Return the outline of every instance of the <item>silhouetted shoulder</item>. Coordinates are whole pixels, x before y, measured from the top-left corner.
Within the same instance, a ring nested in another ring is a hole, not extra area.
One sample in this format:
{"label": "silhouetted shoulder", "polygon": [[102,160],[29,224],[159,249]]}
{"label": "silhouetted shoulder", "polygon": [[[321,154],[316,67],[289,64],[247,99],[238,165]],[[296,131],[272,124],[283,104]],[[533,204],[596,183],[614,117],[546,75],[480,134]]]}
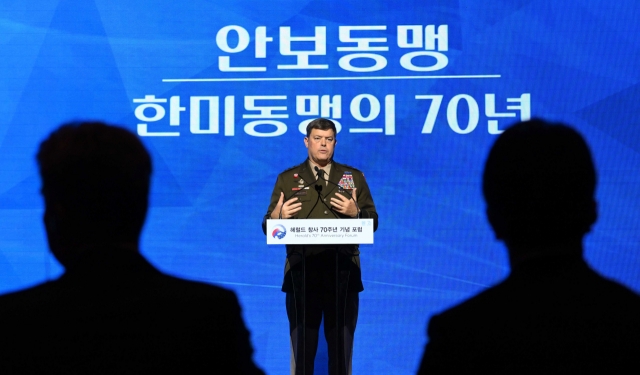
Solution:
{"label": "silhouetted shoulder", "polygon": [[40,306],[55,302],[60,297],[63,292],[59,287],[59,281],[50,281],[22,290],[13,292],[0,296],[0,326],[7,323],[5,318],[10,314],[15,314],[22,315],[24,311],[32,311],[37,310]]}
{"label": "silhouetted shoulder", "polygon": [[445,368],[457,370],[449,373],[464,373],[468,371],[494,373],[557,373],[559,369],[564,369],[566,373],[583,373],[598,369],[606,371],[635,363],[635,353],[640,353],[640,321],[636,318],[640,312],[640,297],[628,288],[604,278],[584,265],[575,267],[565,273],[515,273],[499,284],[432,318],[429,323],[428,334],[429,339],[423,360],[423,365],[436,373]]}
{"label": "silhouetted shoulder", "polygon": [[[116,277],[106,282],[91,280],[80,283],[65,277],[18,292],[0,297],[0,344],[14,360],[0,364],[4,374],[16,368],[25,369],[26,373],[43,373],[51,371],[65,373],[95,373],[102,362],[109,363],[106,373],[143,373],[152,370],[189,373],[224,369],[229,374],[262,374],[253,364],[249,334],[242,319],[240,306],[234,292],[223,288],[199,282],[185,280],[156,272],[130,282]],[[65,359],[72,352],[75,358]]]}
{"label": "silhouetted shoulder", "polygon": [[184,298],[190,298],[196,296],[209,296],[219,298],[226,300],[237,300],[234,292],[225,288],[203,282],[188,280],[169,275],[163,274],[160,282],[165,283],[169,288],[164,292],[169,293],[173,292],[177,295],[184,294]]}

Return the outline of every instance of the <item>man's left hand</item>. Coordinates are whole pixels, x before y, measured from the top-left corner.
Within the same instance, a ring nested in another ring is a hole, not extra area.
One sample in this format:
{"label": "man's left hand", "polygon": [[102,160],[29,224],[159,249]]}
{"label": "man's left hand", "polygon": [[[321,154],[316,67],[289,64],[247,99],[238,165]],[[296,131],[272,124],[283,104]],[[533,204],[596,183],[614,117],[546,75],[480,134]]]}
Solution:
{"label": "man's left hand", "polygon": [[358,209],[355,202],[357,199],[357,188],[353,188],[352,193],[351,192],[353,199],[348,198],[340,194],[335,194],[335,197],[331,197],[331,203],[333,210],[347,216],[352,217],[356,217],[358,213]]}

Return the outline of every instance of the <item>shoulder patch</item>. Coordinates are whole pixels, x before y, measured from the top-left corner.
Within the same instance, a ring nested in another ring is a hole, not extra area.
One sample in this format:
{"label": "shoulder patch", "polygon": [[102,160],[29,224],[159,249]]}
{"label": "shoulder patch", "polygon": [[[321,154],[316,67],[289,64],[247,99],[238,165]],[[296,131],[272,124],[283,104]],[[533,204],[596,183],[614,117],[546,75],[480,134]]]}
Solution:
{"label": "shoulder patch", "polygon": [[297,168],[303,167],[306,162],[306,161],[301,164],[295,165],[284,170],[280,173],[281,175],[285,173],[289,172]]}
{"label": "shoulder patch", "polygon": [[363,175],[364,175],[363,172],[356,168],[345,164],[337,163],[336,164],[341,166],[346,169],[350,169]]}
{"label": "shoulder patch", "polygon": [[285,173],[290,171],[298,167],[300,165],[297,165],[293,166],[289,168],[288,168],[281,172],[281,173]]}

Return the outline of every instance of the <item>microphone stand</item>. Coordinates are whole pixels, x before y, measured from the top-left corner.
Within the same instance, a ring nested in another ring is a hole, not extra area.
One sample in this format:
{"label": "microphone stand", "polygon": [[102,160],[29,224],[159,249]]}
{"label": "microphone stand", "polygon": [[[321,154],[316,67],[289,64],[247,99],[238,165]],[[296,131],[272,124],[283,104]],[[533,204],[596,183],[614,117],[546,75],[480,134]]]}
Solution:
{"label": "microphone stand", "polygon": [[[340,374],[341,359],[340,352],[341,347],[340,343],[344,344],[344,329],[343,327],[345,323],[340,320],[340,304],[339,297],[340,299],[339,270],[339,250],[337,247],[335,250],[335,308],[336,314],[335,319],[336,329],[335,347],[336,375]],[[324,177],[325,171],[315,166],[314,168],[317,173],[318,179],[334,185],[338,187],[338,192],[343,192],[344,190],[342,186]],[[348,194],[350,199],[354,201],[357,209],[357,214],[356,218],[360,219],[360,213],[361,211],[356,199],[353,196],[353,192]],[[344,362],[345,375],[347,371],[346,364],[346,358],[341,358]],[[345,304],[346,302],[346,298],[347,290],[345,290]],[[322,189],[317,191],[319,195]],[[348,285],[344,286],[348,289]],[[343,357],[344,355],[344,349],[343,351]]]}
{"label": "microphone stand", "polygon": [[[302,374],[306,375],[306,253],[306,249],[305,245],[302,245],[301,253],[302,259],[302,286],[301,290],[302,318],[302,329],[300,334],[302,343],[302,353],[300,353],[301,361],[295,359],[296,367],[298,366],[299,362],[302,362]],[[310,183],[303,186],[300,190],[296,191],[283,199],[283,204],[294,196],[300,191],[318,182],[319,177]],[[315,188],[318,193],[318,200],[320,197],[320,192],[322,189],[322,185],[316,185]],[[279,219],[282,219],[282,206],[279,213]],[[292,272],[292,284],[294,279]],[[294,296],[294,305],[296,304]],[[294,285],[294,292],[295,290],[295,283]]]}

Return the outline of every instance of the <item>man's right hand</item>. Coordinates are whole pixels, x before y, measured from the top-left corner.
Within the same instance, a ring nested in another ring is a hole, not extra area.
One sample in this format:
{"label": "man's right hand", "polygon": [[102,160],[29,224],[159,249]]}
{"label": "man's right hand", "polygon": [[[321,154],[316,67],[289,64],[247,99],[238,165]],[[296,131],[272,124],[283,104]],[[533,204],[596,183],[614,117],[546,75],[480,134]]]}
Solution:
{"label": "man's right hand", "polygon": [[290,218],[294,216],[301,210],[302,204],[297,197],[293,197],[283,204],[284,198],[284,194],[285,193],[281,192],[279,200],[275,208],[271,213],[271,219],[276,219],[280,218],[280,212],[282,212],[281,217],[282,219],[286,219]]}

